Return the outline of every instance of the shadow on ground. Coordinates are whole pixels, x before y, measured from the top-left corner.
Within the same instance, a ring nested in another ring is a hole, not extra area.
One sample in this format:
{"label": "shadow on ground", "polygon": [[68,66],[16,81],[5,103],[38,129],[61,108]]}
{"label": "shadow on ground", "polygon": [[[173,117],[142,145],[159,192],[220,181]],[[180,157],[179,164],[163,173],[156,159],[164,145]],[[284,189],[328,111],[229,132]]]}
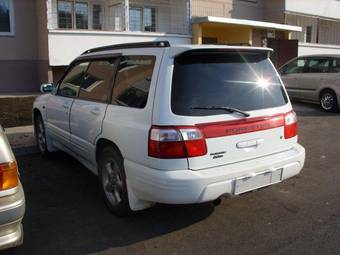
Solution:
{"label": "shadow on ground", "polygon": [[24,222],[24,230],[25,234],[23,246],[6,251],[4,254],[26,255],[53,254],[85,254],[105,250],[112,247],[124,246],[166,234],[186,227],[204,219],[212,213],[215,208],[210,204],[175,206],[159,205],[126,218],[118,218],[110,214],[104,204],[96,177],[84,168],[80,163],[63,153],[58,153],[50,159],[43,159],[38,155],[22,156],[18,158],[23,186],[25,190],[27,207]]}

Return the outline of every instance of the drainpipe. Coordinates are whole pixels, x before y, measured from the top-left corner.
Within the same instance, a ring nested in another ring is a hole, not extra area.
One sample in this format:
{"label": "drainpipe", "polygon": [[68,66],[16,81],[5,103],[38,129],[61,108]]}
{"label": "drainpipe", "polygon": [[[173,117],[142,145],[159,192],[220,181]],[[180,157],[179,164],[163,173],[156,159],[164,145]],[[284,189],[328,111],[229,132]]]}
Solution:
{"label": "drainpipe", "polygon": [[129,31],[130,30],[129,27],[129,0],[124,0],[125,16],[125,31]]}

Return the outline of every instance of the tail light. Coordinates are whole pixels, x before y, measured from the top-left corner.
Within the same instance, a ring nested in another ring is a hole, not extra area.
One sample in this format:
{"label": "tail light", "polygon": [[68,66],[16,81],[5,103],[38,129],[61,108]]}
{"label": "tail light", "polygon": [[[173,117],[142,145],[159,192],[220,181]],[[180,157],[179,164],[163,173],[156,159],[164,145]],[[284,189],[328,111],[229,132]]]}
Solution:
{"label": "tail light", "polygon": [[194,127],[162,127],[152,126],[149,133],[149,141],[148,145],[149,155],[151,157],[168,159],[179,158],[186,158],[202,156],[207,154],[207,148],[206,144],[205,139],[202,133],[198,128]]}
{"label": "tail light", "polygon": [[285,116],[285,122],[284,133],[285,139],[293,138],[293,137],[297,136],[297,117],[295,112],[294,111],[287,113]]}
{"label": "tail light", "polygon": [[18,176],[18,172],[17,163],[15,162],[11,162],[9,163],[4,163],[0,164],[0,191],[9,189],[17,187],[19,182]]}

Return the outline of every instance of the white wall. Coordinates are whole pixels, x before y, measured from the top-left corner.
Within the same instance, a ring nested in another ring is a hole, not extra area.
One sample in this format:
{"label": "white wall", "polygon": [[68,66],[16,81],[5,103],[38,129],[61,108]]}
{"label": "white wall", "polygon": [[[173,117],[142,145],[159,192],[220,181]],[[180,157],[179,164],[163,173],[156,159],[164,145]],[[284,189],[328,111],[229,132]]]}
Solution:
{"label": "white wall", "polygon": [[98,32],[90,31],[77,31],[55,30],[50,30],[48,35],[49,47],[49,61],[51,66],[62,66],[67,65],[82,53],[91,48],[115,44],[137,42],[151,41],[168,40],[172,45],[181,44],[191,44],[191,36],[187,35],[176,35],[172,34],[150,33],[116,32],[106,32],[102,31]]}
{"label": "white wall", "polygon": [[285,10],[289,12],[293,12],[302,13],[310,15],[320,16],[325,17],[337,19],[340,19],[340,1],[336,0],[286,0],[285,3]]}
{"label": "white wall", "polygon": [[340,55],[340,46],[328,45],[313,44],[303,43],[299,43],[298,54],[300,56],[308,55],[321,54],[336,54]]}

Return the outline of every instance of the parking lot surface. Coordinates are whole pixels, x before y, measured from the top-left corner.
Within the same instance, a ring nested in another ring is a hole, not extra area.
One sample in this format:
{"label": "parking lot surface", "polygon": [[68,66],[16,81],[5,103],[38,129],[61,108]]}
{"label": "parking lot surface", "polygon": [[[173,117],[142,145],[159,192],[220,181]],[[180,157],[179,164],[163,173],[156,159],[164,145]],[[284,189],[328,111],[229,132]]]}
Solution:
{"label": "parking lot surface", "polygon": [[306,149],[306,164],[300,175],[283,183],[233,198],[223,198],[221,204],[215,207],[211,204],[177,206],[159,205],[126,218],[118,218],[110,214],[104,205],[96,178],[73,158],[59,152],[50,159],[44,159],[36,154],[17,157],[21,173],[21,178],[26,192],[27,206],[24,222],[25,237],[23,246],[3,252],[3,254],[27,255],[56,254],[215,254],[340,254],[340,114],[329,114],[319,110],[318,106],[295,102],[294,108],[299,117],[299,141]]}

